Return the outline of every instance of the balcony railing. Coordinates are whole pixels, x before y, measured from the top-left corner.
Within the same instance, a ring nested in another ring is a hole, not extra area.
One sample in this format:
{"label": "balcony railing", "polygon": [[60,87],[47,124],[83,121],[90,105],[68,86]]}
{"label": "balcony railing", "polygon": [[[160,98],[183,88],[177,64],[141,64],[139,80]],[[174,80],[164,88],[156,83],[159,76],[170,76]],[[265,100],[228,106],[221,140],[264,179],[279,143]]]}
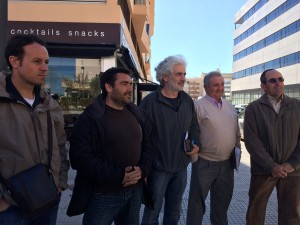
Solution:
{"label": "balcony railing", "polygon": [[137,5],[146,5],[146,0],[134,0],[134,4]]}
{"label": "balcony railing", "polygon": [[[29,1],[46,1],[44,2],[49,1],[57,1],[72,2],[105,2],[106,4],[107,0],[26,0]],[[18,0],[10,0],[13,1],[20,1]]]}

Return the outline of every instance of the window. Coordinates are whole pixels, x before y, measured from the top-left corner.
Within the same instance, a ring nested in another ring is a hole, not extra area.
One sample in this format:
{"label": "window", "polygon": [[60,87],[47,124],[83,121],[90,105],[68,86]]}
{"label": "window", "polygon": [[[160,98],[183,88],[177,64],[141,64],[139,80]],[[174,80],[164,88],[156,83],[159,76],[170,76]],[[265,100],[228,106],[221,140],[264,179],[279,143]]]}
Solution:
{"label": "window", "polygon": [[274,35],[271,35],[267,37],[266,40],[266,46],[270,45],[274,43]]}
{"label": "window", "polygon": [[[57,1],[72,2],[105,2],[106,4],[107,0],[26,0],[29,1]],[[10,0],[13,1],[19,1],[17,0]]]}
{"label": "window", "polygon": [[274,38],[274,43],[280,40],[281,40],[281,31],[279,31],[273,34]]}
{"label": "window", "polygon": [[286,28],[286,36],[288,36],[295,33],[297,30],[297,23],[293,23],[291,24],[287,27]]}
{"label": "window", "polygon": [[134,4],[145,5],[146,4],[146,0],[134,0]]}
{"label": "window", "polygon": [[146,25],[146,31],[148,35],[149,37],[150,35],[150,24],[148,22]]}
{"label": "window", "polygon": [[261,0],[257,2],[249,11],[245,13],[243,17],[239,20],[239,24],[242,24],[243,23],[249,18],[257,11],[265,4],[269,1],[267,0]]}
{"label": "window", "polygon": [[287,1],[270,13],[255,24],[243,33],[234,40],[234,45],[238,44],[240,42],[246,38],[254,33],[261,28],[275,19],[279,16],[286,12],[288,10],[295,6],[296,4],[300,3],[300,0],[287,0]]}
{"label": "window", "polygon": [[266,23],[270,23],[272,21],[276,18],[275,11],[272,12],[265,17],[266,19]]}
{"label": "window", "polygon": [[278,31],[267,37],[247,48],[234,55],[233,60],[234,61],[236,61],[248,55],[274,43],[282,39],[299,31],[300,29],[300,20],[297,20],[297,21]]}

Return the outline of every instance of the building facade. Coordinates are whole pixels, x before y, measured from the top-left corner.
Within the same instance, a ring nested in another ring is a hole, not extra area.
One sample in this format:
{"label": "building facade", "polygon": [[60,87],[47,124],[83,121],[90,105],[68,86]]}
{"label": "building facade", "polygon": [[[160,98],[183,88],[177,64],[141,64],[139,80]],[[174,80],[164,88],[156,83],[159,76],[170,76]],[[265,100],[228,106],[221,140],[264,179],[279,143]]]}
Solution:
{"label": "building facade", "polygon": [[8,37],[15,34],[34,34],[39,36],[46,41],[50,57],[49,70],[46,86],[52,93],[64,94],[67,86],[65,80],[75,80],[82,76],[83,80],[88,81],[98,76],[108,68],[116,66],[120,66],[129,69],[134,80],[135,87],[134,100],[137,99],[136,84],[140,82],[147,82],[147,80],[152,80],[150,72],[150,59],[151,55],[150,46],[151,37],[154,30],[154,0],[54,0],[40,1],[34,0],[8,0],[8,22],[7,35]]}
{"label": "building facade", "polygon": [[197,77],[193,78],[187,78],[184,88],[184,91],[188,93],[191,97],[193,100],[197,100],[198,98],[203,96],[203,78],[201,77]]}
{"label": "building facade", "polygon": [[231,88],[232,74],[230,73],[222,73],[222,75],[224,78],[224,96],[227,100],[231,101],[232,100],[231,97]]}
{"label": "building facade", "polygon": [[299,15],[300,9],[300,0],[248,0],[236,14],[235,19],[234,43],[233,52],[233,79],[231,85],[233,104],[246,104],[260,97],[262,93],[260,86],[260,76],[263,71],[271,68],[276,69],[282,73],[285,80],[285,93],[291,97],[300,98],[300,19]]}

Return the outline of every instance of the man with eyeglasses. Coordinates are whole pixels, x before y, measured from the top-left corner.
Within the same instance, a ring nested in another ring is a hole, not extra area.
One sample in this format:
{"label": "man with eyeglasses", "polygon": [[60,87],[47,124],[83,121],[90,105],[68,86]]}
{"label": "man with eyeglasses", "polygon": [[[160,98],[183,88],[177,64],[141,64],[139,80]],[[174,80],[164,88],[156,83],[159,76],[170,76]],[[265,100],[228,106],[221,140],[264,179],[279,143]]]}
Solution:
{"label": "man with eyeglasses", "polygon": [[300,147],[299,143],[300,115],[300,105],[298,100],[291,98],[284,94],[284,79],[278,70],[270,69],[263,72],[260,77],[261,87],[264,90],[265,94],[248,105],[245,112],[244,129],[244,138],[246,147],[251,156],[251,179],[249,193],[249,202],[247,214],[247,225],[263,225],[268,200],[275,186],[277,190],[278,208],[278,224],[285,225],[300,224]]}

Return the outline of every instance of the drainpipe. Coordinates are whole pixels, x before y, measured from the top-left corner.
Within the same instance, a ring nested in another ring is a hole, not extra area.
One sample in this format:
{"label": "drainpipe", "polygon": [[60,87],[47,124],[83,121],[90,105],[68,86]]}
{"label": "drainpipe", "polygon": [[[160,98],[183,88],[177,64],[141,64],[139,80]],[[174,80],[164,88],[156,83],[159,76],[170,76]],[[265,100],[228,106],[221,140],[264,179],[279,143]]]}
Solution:
{"label": "drainpipe", "polygon": [[4,52],[6,44],[7,39],[6,41],[7,35],[6,37],[7,32],[7,28],[8,12],[8,0],[0,0],[0,39],[0,71],[6,71],[7,69],[6,61],[5,60],[4,56]]}

